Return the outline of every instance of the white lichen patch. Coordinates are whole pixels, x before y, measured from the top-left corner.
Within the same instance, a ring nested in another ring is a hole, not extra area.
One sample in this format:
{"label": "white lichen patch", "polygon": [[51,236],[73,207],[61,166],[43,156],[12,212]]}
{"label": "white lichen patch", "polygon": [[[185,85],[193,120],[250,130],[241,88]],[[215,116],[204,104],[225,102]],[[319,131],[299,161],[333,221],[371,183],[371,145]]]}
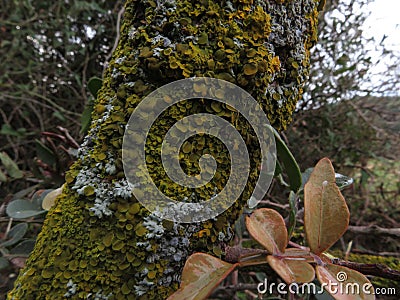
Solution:
{"label": "white lichen patch", "polygon": [[125,178],[121,180],[114,183],[114,196],[121,197],[125,199],[129,199],[132,195],[132,188],[131,186]]}
{"label": "white lichen patch", "polygon": [[102,294],[102,290],[99,291],[95,293],[97,294],[95,294],[91,293],[87,294],[86,299],[101,300],[108,300],[112,295],[112,293],[110,293],[106,295]]}
{"label": "white lichen patch", "polygon": [[[109,205],[118,197],[125,199],[129,199],[132,195],[132,188],[134,187],[129,184],[125,178],[118,181],[110,182],[103,180],[101,175],[103,171],[108,174],[112,174],[115,173],[116,168],[113,164],[114,160],[112,157],[108,163],[96,163],[94,168],[83,167],[76,177],[75,182],[71,189],[76,191],[78,195],[87,196],[93,195],[95,197],[93,206],[88,209],[95,214],[94,215],[100,218],[112,215],[112,211],[109,209]],[[89,186],[94,191],[89,194],[86,193]]]}
{"label": "white lichen patch", "polygon": [[66,285],[68,289],[67,291],[64,295],[64,297],[68,298],[71,297],[76,294],[77,288],[77,284],[73,283],[74,282],[70,279],[67,284],[68,285]]}
{"label": "white lichen patch", "polygon": [[162,219],[153,214],[150,214],[150,215],[144,218],[144,220],[143,224],[146,228],[148,232],[146,235],[146,238],[150,239],[154,238],[157,239],[163,236],[163,234],[165,230],[162,224]]}
{"label": "white lichen patch", "polygon": [[[136,274],[137,283],[135,286],[135,293],[137,296],[141,296],[157,286],[170,286],[171,283],[180,281],[180,272],[177,272],[173,266],[177,263],[182,263],[182,265],[189,254],[188,250],[190,245],[189,239],[193,233],[199,231],[202,225],[196,224],[184,225],[174,222],[172,228],[168,230],[162,226],[162,220],[156,214],[152,214],[144,218],[143,224],[148,231],[144,241],[137,242],[137,246],[144,248],[149,252],[146,258],[146,263],[151,264],[163,261],[169,262],[170,266],[166,266],[161,277],[160,276],[156,282],[150,282],[147,277],[146,269],[142,272]],[[153,242],[157,243],[158,247],[152,247]]]}

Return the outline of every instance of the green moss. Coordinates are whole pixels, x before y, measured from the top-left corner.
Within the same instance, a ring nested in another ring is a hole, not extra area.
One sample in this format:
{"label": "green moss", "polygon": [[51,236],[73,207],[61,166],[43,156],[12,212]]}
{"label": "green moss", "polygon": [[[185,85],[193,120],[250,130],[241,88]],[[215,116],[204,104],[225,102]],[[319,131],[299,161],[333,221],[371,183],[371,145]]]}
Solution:
{"label": "green moss", "polygon": [[14,290],[9,294],[9,299],[40,299],[69,297],[79,299],[93,298],[104,299],[164,299],[178,287],[181,270],[188,255],[195,251],[209,252],[217,256],[223,256],[222,248],[232,236],[232,226],[240,214],[253,189],[259,173],[260,152],[250,125],[229,107],[203,99],[183,101],[164,113],[155,123],[147,141],[146,150],[149,171],[154,181],[165,194],[177,200],[196,201],[207,199],[221,190],[229,177],[230,163],[223,144],[210,136],[205,135],[190,139],[181,154],[183,167],[188,174],[198,174],[198,158],[209,153],[218,160],[218,167],[214,179],[203,188],[187,189],[178,186],[167,177],[161,167],[160,153],[162,137],[175,122],[186,116],[201,112],[214,113],[233,123],[242,135],[251,154],[251,172],[246,189],[240,199],[223,214],[205,223],[179,224],[161,220],[152,215],[133,198],[122,169],[121,148],[125,126],[132,112],[144,96],[165,83],[194,76],[208,76],[230,81],[246,89],[261,105],[275,127],[281,129],[289,123],[308,73],[309,49],[316,40],[317,0],[275,2],[262,0],[210,1],[139,1],[131,0],[126,2],[126,6],[120,41],[104,78],[103,86],[96,101],[90,130],[79,151],[79,158],[66,175],[67,186],[57,204],[48,214],[34,250],[16,282]]}

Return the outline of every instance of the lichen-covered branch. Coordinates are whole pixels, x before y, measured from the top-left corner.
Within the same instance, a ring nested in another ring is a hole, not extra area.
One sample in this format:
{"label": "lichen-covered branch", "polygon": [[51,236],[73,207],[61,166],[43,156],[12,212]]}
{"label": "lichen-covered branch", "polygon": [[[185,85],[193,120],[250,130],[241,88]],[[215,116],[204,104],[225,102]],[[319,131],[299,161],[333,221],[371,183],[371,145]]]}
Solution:
{"label": "lichen-covered branch", "polygon": [[184,101],[168,110],[155,122],[146,146],[147,164],[155,183],[169,196],[179,201],[202,201],[221,191],[229,176],[230,166],[225,146],[211,137],[204,135],[192,139],[182,153],[183,168],[191,176],[199,171],[198,158],[206,153],[214,156],[219,164],[213,180],[202,188],[189,189],[179,187],[166,177],[159,155],[162,137],[173,123],[188,115],[203,112],[213,113],[233,123],[245,140],[249,150],[252,166],[246,189],[232,207],[216,218],[202,223],[180,224],[160,219],[140,205],[132,195],[131,190],[134,186],[129,185],[123,173],[121,146],[126,123],[136,106],[147,94],[166,83],[183,78],[206,76],[230,81],[245,89],[260,103],[273,126],[282,130],[290,121],[293,110],[302,93],[303,84],[307,78],[309,66],[309,50],[316,40],[317,0],[233,0],[229,1],[191,0],[127,0],[119,43],[104,77],[104,82],[95,105],[91,129],[79,150],[79,157],[66,176],[66,188],[47,216],[33,252],[19,276],[9,299],[162,299],[178,288],[181,270],[188,255],[197,250],[223,256],[223,249],[232,237],[232,227],[246,203],[257,179],[260,160],[260,152],[249,125],[229,107],[202,99]]}

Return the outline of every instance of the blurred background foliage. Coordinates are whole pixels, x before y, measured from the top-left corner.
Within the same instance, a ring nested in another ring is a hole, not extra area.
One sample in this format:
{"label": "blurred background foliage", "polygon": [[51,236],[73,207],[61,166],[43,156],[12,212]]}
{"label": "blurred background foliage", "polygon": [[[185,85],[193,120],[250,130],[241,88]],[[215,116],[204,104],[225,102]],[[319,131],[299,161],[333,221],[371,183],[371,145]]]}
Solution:
{"label": "blurred background foliage", "polygon": [[[25,173],[24,179],[31,181],[42,180],[45,176],[52,183],[61,183],[62,173],[69,164],[61,161],[67,153],[58,148],[61,144],[67,151],[70,145],[62,137],[68,133],[73,139],[80,141],[83,135],[82,122],[87,121],[87,114],[81,119],[86,106],[90,106],[92,100],[86,86],[92,76],[101,76],[105,63],[110,57],[115,38],[117,14],[122,5],[122,1],[32,1],[28,0],[18,1],[8,1],[2,0],[0,14],[0,91],[0,136],[1,140],[0,149],[9,155]],[[0,196],[3,197],[23,186],[27,181],[13,183],[7,187],[3,185]],[[57,136],[43,136],[41,132],[54,132]],[[67,130],[63,132],[57,129],[58,125]],[[43,165],[37,164],[36,158],[42,161]],[[54,169],[49,173],[43,167]]]}
{"label": "blurred background foliage", "polygon": [[[0,0],[0,151],[1,155],[0,174],[0,244],[16,235],[21,242],[35,236],[40,229],[43,214],[24,220],[30,224],[29,229],[22,225],[13,231],[15,220],[7,216],[5,207],[11,200],[22,199],[34,202],[39,198],[35,192],[41,189],[54,189],[62,185],[64,172],[74,160],[74,153],[84,135],[90,120],[90,113],[94,98],[88,88],[89,79],[101,76],[115,44],[118,19],[124,1],[88,0],[41,1],[33,0],[12,1]],[[319,44],[313,49],[309,84],[305,88],[304,100],[299,104],[293,123],[282,135],[303,171],[325,156],[332,160],[337,171],[356,178],[354,185],[344,192],[352,212],[352,225],[378,224],[383,227],[400,227],[399,143],[400,139],[399,73],[400,53],[386,48],[384,42],[365,39],[361,29],[368,15],[367,3],[371,0],[327,0],[325,12],[320,18]],[[371,253],[399,253],[399,244],[391,237],[356,236],[349,233],[344,239],[355,241],[352,248]],[[29,253],[29,248],[21,247],[25,254],[14,256],[9,267],[1,272],[0,295],[12,285],[12,275],[23,263],[23,257]],[[275,181],[267,200],[276,208],[282,208],[287,202],[288,191],[279,188]],[[374,54],[387,64],[384,74],[372,76],[372,70],[375,63]],[[15,238],[8,246],[18,245]],[[3,256],[7,251],[0,247]]]}
{"label": "blurred background foliage", "polygon": [[[109,60],[116,37],[117,18],[124,1],[108,1],[104,0],[82,1],[77,0],[47,1],[26,0],[18,1],[0,0],[0,9],[0,172],[0,299],[4,299],[6,291],[10,289],[18,269],[22,266],[33,245],[34,239],[40,230],[44,212],[40,204],[44,195],[64,182],[64,172],[74,160],[74,152],[85,134],[90,118],[91,107],[94,99],[87,87],[90,79],[94,77],[101,77],[105,64]],[[7,208],[19,208],[34,216],[22,219],[11,218],[6,208],[12,200],[16,205]]]}
{"label": "blurred background foliage", "polygon": [[[400,228],[400,222],[400,91],[400,49],[391,49],[384,42],[385,37],[367,38],[362,32],[363,25],[370,13],[367,6],[373,0],[327,0],[324,15],[320,15],[319,28],[319,42],[313,50],[310,77],[303,100],[298,106],[292,125],[283,133],[287,142],[302,170],[314,165],[323,156],[329,157],[333,162],[337,172],[354,178],[354,184],[343,192],[351,213],[351,224],[357,226],[377,225],[389,228]],[[342,251],[348,251],[346,242],[352,242],[351,251],[355,253],[381,254],[399,256],[400,244],[395,236],[353,233],[349,230],[342,240]],[[383,65],[382,73],[377,73],[376,63]],[[271,199],[278,199],[280,194],[272,193]]]}

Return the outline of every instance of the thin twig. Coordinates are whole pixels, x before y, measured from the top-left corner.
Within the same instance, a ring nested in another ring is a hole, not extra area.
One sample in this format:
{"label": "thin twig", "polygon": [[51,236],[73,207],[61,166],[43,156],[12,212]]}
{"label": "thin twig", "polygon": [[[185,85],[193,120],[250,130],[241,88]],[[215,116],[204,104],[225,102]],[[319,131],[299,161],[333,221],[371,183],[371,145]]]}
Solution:
{"label": "thin twig", "polygon": [[400,281],[400,271],[394,270],[382,264],[373,264],[359,263],[347,261],[339,259],[334,259],[333,258],[332,263],[336,265],[344,266],[357,271],[365,275],[370,275],[397,281]]}
{"label": "thin twig", "polygon": [[348,231],[359,234],[378,235],[385,235],[395,237],[400,237],[400,228],[383,228],[376,225],[373,225],[369,226],[350,226],[348,227]]}
{"label": "thin twig", "polygon": [[125,10],[125,8],[124,6],[119,10],[118,14],[117,19],[116,29],[117,28],[116,32],[116,36],[112,50],[110,52],[105,59],[103,74],[107,68],[112,55],[116,49],[118,45],[120,37],[120,26],[122,17]]}

